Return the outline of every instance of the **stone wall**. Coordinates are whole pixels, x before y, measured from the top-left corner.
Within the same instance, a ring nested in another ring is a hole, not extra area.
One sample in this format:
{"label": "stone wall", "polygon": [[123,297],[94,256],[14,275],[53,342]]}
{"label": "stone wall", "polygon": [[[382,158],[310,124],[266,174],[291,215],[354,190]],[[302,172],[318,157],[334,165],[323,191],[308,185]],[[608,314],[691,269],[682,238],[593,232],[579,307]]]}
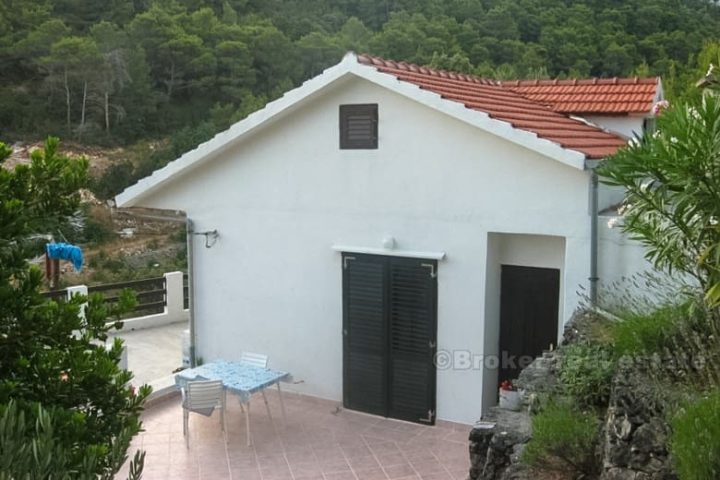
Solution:
{"label": "stone wall", "polygon": [[670,430],[663,413],[662,405],[653,398],[655,394],[650,387],[651,383],[637,368],[629,365],[621,365],[613,380],[610,402],[607,412],[601,440],[603,463],[602,480],[677,480],[666,445]]}
{"label": "stone wall", "polygon": [[523,370],[515,383],[523,392],[523,410],[516,412],[502,409],[498,407],[492,407],[475,426],[470,434],[470,457],[471,461],[470,480],[510,480],[533,479],[537,477],[519,461],[525,445],[531,437],[530,414],[537,394],[551,390],[558,384],[555,374],[558,356],[553,352],[546,352],[544,355],[534,360],[527,368]]}
{"label": "stone wall", "polygon": [[[653,398],[652,382],[637,363],[621,362],[612,384],[611,396],[598,443],[599,455],[602,459],[602,472],[599,480],[677,480],[666,445],[669,434],[669,427],[663,416],[662,402]],[[530,415],[539,394],[551,392],[559,388],[557,369],[560,359],[559,352],[546,352],[523,370],[515,383],[523,392],[524,408],[517,413],[494,407],[487,412],[470,433],[470,480],[518,480],[543,478],[537,472],[533,472],[519,462],[524,445],[532,438]],[[563,343],[586,343],[594,323],[601,321],[597,315],[580,311],[565,329]]]}

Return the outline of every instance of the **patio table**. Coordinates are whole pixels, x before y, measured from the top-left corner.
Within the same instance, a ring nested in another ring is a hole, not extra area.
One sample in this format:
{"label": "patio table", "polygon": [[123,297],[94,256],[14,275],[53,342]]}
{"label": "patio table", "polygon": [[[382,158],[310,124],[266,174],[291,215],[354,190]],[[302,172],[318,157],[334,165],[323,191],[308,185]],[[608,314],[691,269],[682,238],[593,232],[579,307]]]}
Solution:
{"label": "patio table", "polygon": [[[245,408],[247,439],[247,444],[251,446],[250,419],[250,398],[253,393],[260,392],[273,385],[277,385],[283,418],[286,423],[286,414],[280,385],[280,381],[289,379],[290,374],[286,372],[265,368],[241,362],[215,361],[193,368],[181,371],[175,377],[175,382],[179,387],[184,388],[188,382],[196,380],[221,380],[226,390],[238,396],[241,403]],[[270,420],[272,421],[272,416],[266,400],[266,406]]]}

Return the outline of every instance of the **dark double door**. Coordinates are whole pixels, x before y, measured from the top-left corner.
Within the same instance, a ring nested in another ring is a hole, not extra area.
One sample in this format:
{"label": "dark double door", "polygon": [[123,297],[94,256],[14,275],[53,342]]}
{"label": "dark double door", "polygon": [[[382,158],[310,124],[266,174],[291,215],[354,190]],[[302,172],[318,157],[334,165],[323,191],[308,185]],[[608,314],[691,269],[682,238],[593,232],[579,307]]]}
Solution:
{"label": "dark double door", "polygon": [[559,289],[560,273],[558,269],[503,265],[501,272],[500,347],[500,368],[497,382],[516,379],[522,368],[532,359],[540,355],[557,342],[559,303]]}
{"label": "dark double door", "polygon": [[344,253],[342,258],[343,272],[343,319],[344,355],[343,374],[344,404],[346,408],[419,423],[434,424],[436,408],[436,369],[433,361],[436,350],[437,324],[437,262],[430,260],[348,253]]}

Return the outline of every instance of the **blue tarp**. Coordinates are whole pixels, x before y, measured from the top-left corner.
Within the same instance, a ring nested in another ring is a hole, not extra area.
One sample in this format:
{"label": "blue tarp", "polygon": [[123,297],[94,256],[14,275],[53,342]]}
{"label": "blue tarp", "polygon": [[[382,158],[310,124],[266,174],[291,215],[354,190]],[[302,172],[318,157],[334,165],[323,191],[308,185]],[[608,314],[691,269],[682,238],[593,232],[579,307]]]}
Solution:
{"label": "blue tarp", "polygon": [[66,260],[72,262],[73,266],[76,271],[81,271],[83,266],[84,260],[82,251],[80,247],[74,245],[63,243],[52,243],[46,245],[47,256],[52,259]]}

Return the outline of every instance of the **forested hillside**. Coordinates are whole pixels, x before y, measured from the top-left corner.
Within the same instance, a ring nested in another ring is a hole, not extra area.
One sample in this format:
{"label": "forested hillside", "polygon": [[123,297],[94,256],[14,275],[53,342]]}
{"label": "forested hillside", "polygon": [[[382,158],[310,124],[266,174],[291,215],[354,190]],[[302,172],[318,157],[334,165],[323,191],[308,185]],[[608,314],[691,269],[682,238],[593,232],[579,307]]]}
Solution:
{"label": "forested hillside", "polygon": [[663,75],[669,96],[688,95],[688,86],[702,74],[708,60],[697,59],[704,45],[720,36],[720,5],[706,0],[140,0],[3,0],[0,4],[0,136],[5,140],[44,137],[50,133],[84,143],[127,144],[144,139],[172,137],[172,142],[146,170],[183,151],[339,60],[346,50],[374,53],[382,56],[503,79],[581,76]]}

